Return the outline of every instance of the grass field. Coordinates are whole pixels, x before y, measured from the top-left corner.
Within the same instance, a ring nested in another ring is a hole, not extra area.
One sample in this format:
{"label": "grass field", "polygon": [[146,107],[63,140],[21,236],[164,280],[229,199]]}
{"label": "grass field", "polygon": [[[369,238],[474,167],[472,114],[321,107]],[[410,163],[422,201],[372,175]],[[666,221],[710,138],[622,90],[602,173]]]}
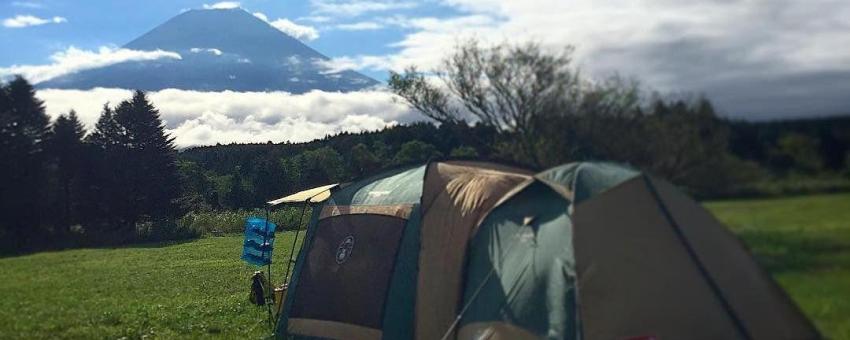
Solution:
{"label": "grass field", "polygon": [[850,194],[841,194],[809,196],[764,200],[744,200],[713,202],[706,205],[717,217],[731,228],[747,243],[758,259],[774,276],[828,339],[850,339]]}
{"label": "grass field", "polygon": [[[44,253],[0,259],[0,339],[27,338],[209,338],[259,338],[269,332],[265,311],[249,304],[246,296],[252,267],[240,262],[241,236],[207,238],[181,243],[139,245],[115,249],[86,249]],[[850,193],[779,199],[712,202],[706,205],[747,242],[763,263],[801,306],[827,337],[834,339],[850,339]],[[293,234],[287,233],[277,240],[275,276],[280,281]]]}
{"label": "grass field", "polygon": [[[267,311],[250,304],[247,300],[250,277],[254,269],[240,260],[242,241],[241,236],[205,238],[183,243],[141,245],[115,249],[86,249],[44,253],[0,260],[0,339],[21,338],[130,338],[207,338],[213,336],[229,339],[240,338],[259,338],[268,333]],[[277,237],[273,273],[280,281],[294,233],[287,233],[282,237]]]}

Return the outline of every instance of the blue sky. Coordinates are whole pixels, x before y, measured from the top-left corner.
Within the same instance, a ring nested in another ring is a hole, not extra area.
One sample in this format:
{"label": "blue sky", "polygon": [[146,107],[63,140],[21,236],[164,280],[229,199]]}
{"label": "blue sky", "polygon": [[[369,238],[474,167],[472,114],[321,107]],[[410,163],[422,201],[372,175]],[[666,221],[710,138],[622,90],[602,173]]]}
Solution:
{"label": "blue sky", "polygon": [[[19,73],[47,78],[85,68],[94,68],[131,59],[167,57],[167,51],[121,51],[117,48],[187,9],[210,7],[238,7],[266,18],[267,22],[332,58],[329,67],[358,71],[384,81],[388,72],[416,64],[422,70],[435,69],[461,39],[475,38],[485,44],[536,42],[553,51],[574,45],[574,63],[588,79],[598,80],[617,75],[639,80],[648,91],[708,96],[724,116],[754,120],[848,114],[850,109],[850,0],[714,0],[698,1],[652,0],[251,0],[223,3],[210,1],[166,0],[129,1],[0,0],[0,45],[0,78]],[[317,91],[301,95],[282,93],[201,93],[168,89],[150,94],[180,146],[224,142],[307,140],[342,131],[362,131],[423,118],[380,89],[350,93],[324,93]],[[38,91],[52,117],[73,108],[91,126],[104,102],[116,102],[129,96],[129,89],[49,90]]]}

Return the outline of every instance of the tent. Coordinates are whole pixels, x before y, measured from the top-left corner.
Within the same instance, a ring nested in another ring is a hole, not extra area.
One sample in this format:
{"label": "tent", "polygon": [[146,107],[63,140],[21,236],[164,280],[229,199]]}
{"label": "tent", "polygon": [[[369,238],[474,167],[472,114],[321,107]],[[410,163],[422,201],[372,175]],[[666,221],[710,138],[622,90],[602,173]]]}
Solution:
{"label": "tent", "polygon": [[621,166],[605,163],[572,163],[537,173],[511,166],[475,161],[441,161],[393,170],[343,186],[329,187],[323,200],[315,205],[275,330],[276,338],[417,339],[818,339],[817,331],[735,237],[698,204],[666,182]]}

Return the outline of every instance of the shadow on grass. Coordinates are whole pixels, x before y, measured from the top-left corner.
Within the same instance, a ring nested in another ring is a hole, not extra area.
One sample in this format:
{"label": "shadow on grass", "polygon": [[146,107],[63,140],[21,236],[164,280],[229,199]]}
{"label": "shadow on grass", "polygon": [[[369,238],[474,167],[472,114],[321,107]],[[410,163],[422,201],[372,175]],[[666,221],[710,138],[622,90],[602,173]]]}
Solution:
{"label": "shadow on grass", "polygon": [[193,238],[176,240],[156,241],[146,241],[137,243],[133,243],[121,245],[115,245],[96,247],[91,247],[97,249],[132,249],[163,248],[193,242],[203,238],[202,236],[197,238]]}
{"label": "shadow on grass", "polygon": [[161,248],[188,243],[201,239],[202,237],[198,237],[196,238],[189,238],[176,240],[154,241],[141,241],[136,243],[108,244],[90,245],[68,246],[59,246],[47,247],[40,249],[29,249],[24,251],[0,253],[0,259],[13,258],[37,254],[41,253],[58,252],[70,250],[99,249],[136,249]]}
{"label": "shadow on grass", "polygon": [[850,268],[850,262],[835,261],[835,257],[840,254],[850,254],[850,242],[843,239],[826,235],[813,235],[798,231],[743,230],[738,232],[738,236],[746,243],[758,261],[765,269],[774,274],[789,272],[809,271],[842,267]]}

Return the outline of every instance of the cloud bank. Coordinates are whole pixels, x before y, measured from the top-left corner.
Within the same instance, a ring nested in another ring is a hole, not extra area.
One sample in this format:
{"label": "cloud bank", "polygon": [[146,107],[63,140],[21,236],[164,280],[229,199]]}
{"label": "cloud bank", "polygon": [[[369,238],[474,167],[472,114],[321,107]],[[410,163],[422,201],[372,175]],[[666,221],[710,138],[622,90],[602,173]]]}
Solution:
{"label": "cloud bank", "polygon": [[2,23],[4,27],[11,28],[22,28],[32,26],[36,26],[53,23],[54,24],[64,23],[67,22],[67,19],[63,17],[57,16],[50,18],[40,18],[35,16],[29,15],[18,15],[11,18],[4,19]]}
{"label": "cloud bank", "polygon": [[[392,125],[420,118],[407,107],[394,99],[394,95],[381,91],[366,91],[345,93],[314,91],[298,95],[282,92],[207,92],[168,89],[149,93],[149,98],[159,110],[169,133],[176,138],[175,143],[180,147],[237,142],[302,142],[324,137],[328,134],[346,131],[355,132],[380,129]],[[88,130],[92,129],[98,118],[104,103],[109,102],[113,106],[123,100],[130,98],[132,94],[131,90],[98,88],[91,90],[61,90],[53,89],[39,90],[36,95],[45,102],[47,113],[54,118],[72,109],[76,110]]]}
{"label": "cloud bank", "polygon": [[102,47],[97,51],[82,50],[72,46],[63,51],[57,52],[50,57],[52,63],[44,65],[14,65],[10,67],[0,67],[0,79],[7,78],[13,75],[22,75],[31,82],[36,84],[56,77],[88,69],[92,69],[129,61],[135,61],[154,60],[163,58],[182,59],[181,55],[175,52],[159,50],[149,51],[141,51],[122,48]]}

